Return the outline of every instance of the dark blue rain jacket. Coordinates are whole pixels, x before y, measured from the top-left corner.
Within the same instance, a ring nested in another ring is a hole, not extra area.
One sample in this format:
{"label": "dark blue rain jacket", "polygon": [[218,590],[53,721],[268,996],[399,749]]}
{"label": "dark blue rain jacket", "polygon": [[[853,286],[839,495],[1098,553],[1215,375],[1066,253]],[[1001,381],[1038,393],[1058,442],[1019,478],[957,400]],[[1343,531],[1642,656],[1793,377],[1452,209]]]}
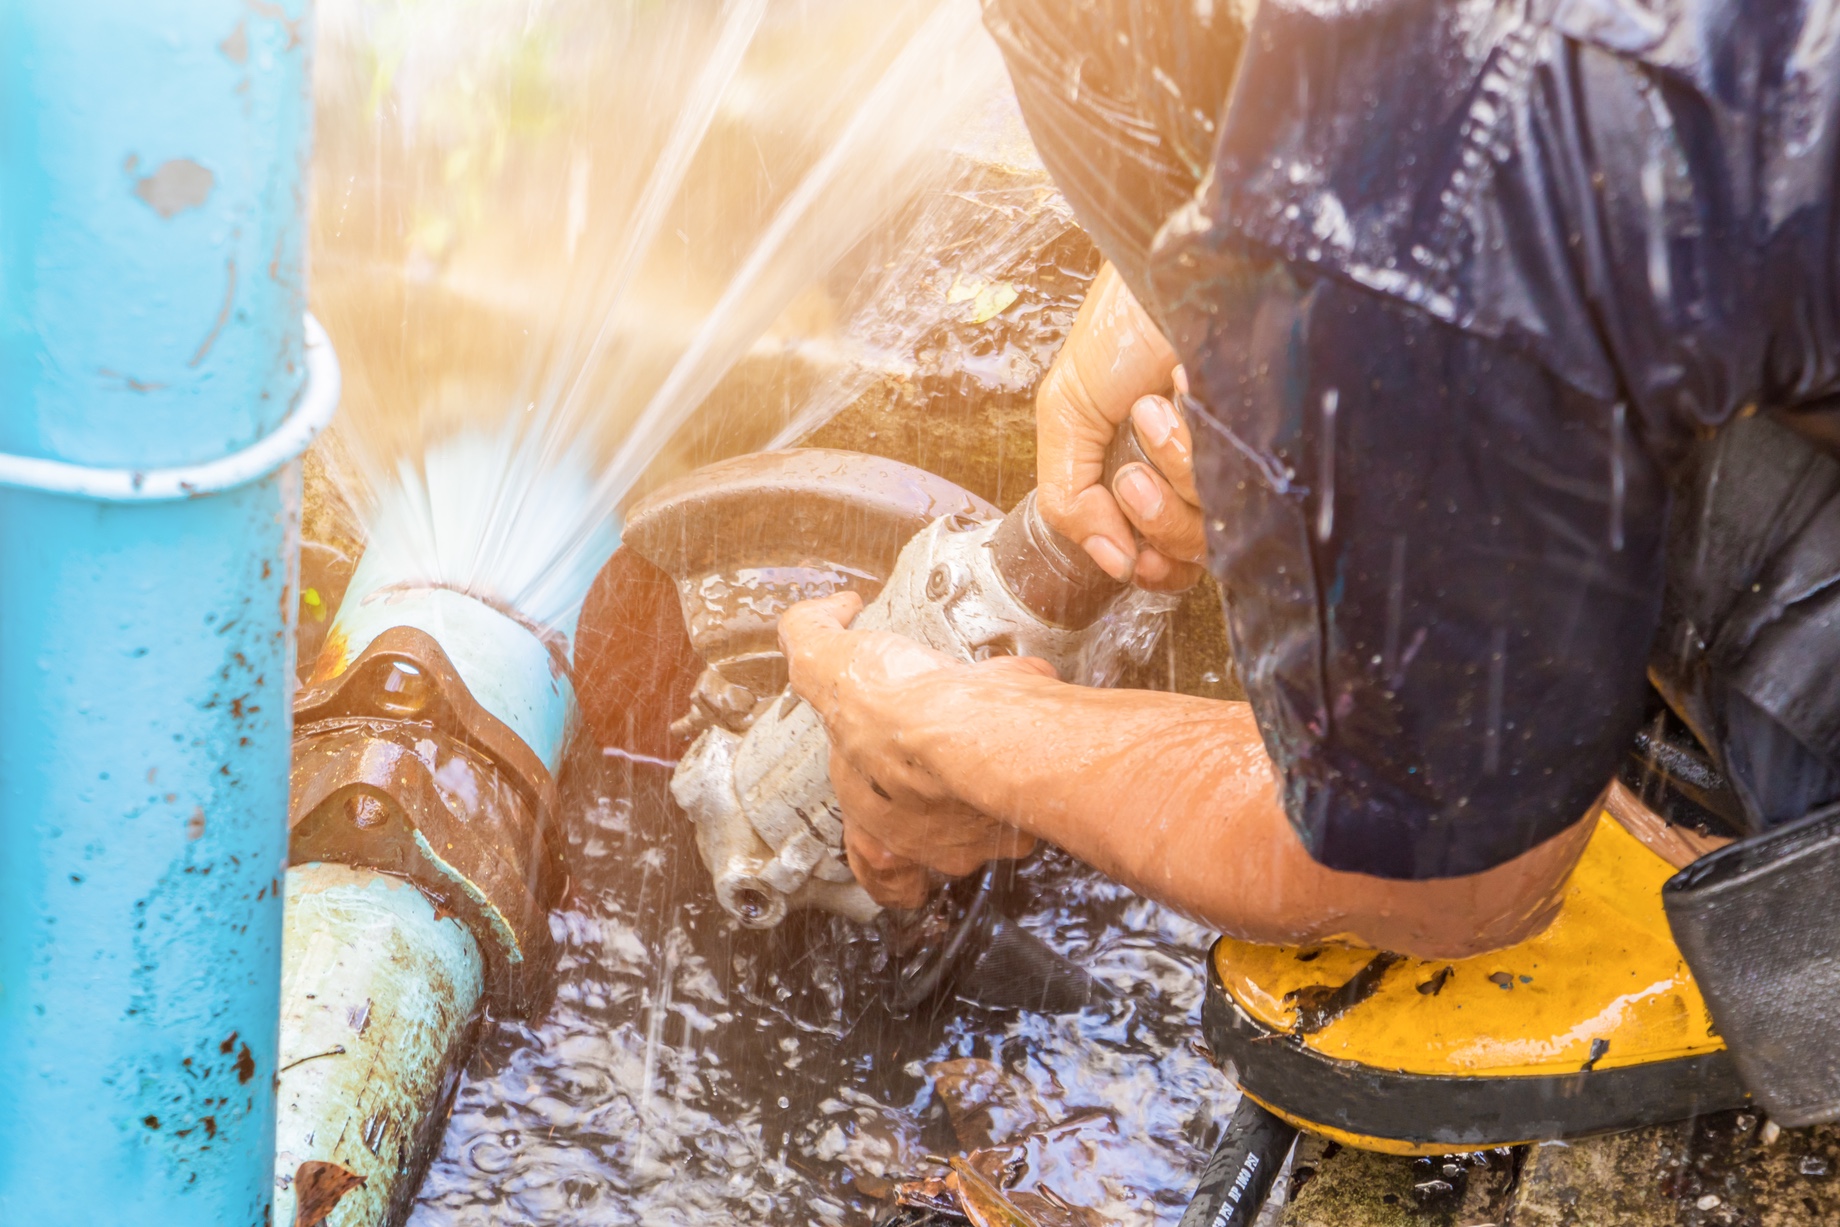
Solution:
{"label": "dark blue rain jacket", "polygon": [[1840,114],[1840,8],[1771,0],[1262,0],[1248,25],[1225,0],[985,0],[1041,156],[1106,254],[1160,320],[1187,366],[1211,565],[1226,594],[1232,646],[1297,830],[1323,864],[1400,879],[1469,874],[1504,862],[1578,821],[1614,774],[1643,716],[1652,680],[1731,776],[1754,828],[1784,821],[1840,794],[1840,476],[1829,448],[1840,432],[1840,334],[1835,203]]}

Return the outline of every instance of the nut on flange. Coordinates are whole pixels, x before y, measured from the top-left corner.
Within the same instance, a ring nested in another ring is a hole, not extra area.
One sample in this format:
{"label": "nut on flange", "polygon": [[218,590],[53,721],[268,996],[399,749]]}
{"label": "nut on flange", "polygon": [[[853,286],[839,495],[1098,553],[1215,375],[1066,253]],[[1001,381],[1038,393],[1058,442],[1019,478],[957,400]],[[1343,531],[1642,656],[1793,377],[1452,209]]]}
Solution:
{"label": "nut on flange", "polygon": [[290,793],[290,857],[294,862],[325,861],[371,868],[407,878],[469,924],[486,954],[489,993],[502,1005],[522,1013],[540,1001],[553,949],[547,919],[567,880],[555,819],[556,789],[547,767],[522,740],[474,699],[441,645],[428,633],[405,625],[382,632],[346,670],[300,695]]}

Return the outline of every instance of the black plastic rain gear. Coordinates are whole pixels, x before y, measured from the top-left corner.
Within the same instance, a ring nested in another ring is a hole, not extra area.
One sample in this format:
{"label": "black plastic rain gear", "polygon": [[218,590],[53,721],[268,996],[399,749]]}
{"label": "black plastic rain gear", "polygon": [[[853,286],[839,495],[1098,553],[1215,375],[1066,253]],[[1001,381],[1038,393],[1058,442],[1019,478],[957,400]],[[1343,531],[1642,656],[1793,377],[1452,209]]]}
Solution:
{"label": "black plastic rain gear", "polygon": [[1185,362],[1212,568],[1226,592],[1232,646],[1295,825],[1315,857],[1333,867],[1407,879],[1469,874],[1504,862],[1580,820],[1613,775],[1643,716],[1651,678],[1733,780],[1752,828],[1763,829],[1840,795],[1840,482],[1828,445],[1840,437],[1840,298],[1835,206],[1840,128],[1840,8],[1780,0],[1262,0],[1248,24],[1222,0],[985,0],[1041,156],[1102,248],[1161,322]]}

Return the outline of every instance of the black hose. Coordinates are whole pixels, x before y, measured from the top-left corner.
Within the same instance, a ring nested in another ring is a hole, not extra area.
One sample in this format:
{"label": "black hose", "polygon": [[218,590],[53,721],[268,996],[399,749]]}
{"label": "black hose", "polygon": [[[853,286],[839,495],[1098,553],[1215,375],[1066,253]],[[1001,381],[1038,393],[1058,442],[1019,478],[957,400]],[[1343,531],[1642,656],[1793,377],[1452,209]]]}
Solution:
{"label": "black hose", "polygon": [[[891,982],[884,987],[884,1000],[892,1013],[905,1015],[936,996],[947,986],[961,959],[978,945],[991,921],[996,867],[991,864],[984,867],[971,889],[970,898],[942,942],[921,947],[905,957],[897,957],[893,965]],[[884,911],[885,932],[890,932],[902,922],[894,912]]]}
{"label": "black hose", "polygon": [[1222,1138],[1202,1173],[1199,1184],[1179,1227],[1252,1227],[1298,1130],[1243,1094]]}
{"label": "black hose", "polygon": [[950,886],[932,902],[947,906],[954,917],[941,940],[918,941],[914,927],[928,922],[923,913],[884,912],[878,923],[895,954],[881,995],[890,1012],[903,1016],[950,992],[985,1007],[1025,1009],[1044,1014],[1074,1014],[1110,994],[1101,982],[1025,929],[1004,911],[997,889],[999,866],[992,862],[975,877]]}

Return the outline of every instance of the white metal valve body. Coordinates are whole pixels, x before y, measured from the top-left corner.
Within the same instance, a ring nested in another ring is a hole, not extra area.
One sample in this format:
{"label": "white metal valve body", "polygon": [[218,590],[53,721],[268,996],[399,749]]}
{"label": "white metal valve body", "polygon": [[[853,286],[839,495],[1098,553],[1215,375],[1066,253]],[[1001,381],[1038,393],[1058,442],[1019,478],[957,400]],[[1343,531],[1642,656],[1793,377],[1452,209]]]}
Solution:
{"label": "white metal valve body", "polygon": [[[842,816],[829,774],[829,742],[815,710],[788,689],[761,711],[743,735],[716,726],[704,731],[681,761],[673,777],[672,792],[698,826],[699,849],[712,873],[722,906],[751,928],[776,926],[793,906],[817,906],[866,922],[881,910],[853,878],[844,855]],[[1104,619],[1074,631],[1044,622],[1016,601],[996,569],[990,543],[1001,521],[954,515],[936,520],[905,545],[884,588],[853,622],[854,628],[894,630],[955,658],[969,662],[997,655],[1030,655],[1048,660],[1064,678],[1080,673],[1095,637],[1109,632]]]}

